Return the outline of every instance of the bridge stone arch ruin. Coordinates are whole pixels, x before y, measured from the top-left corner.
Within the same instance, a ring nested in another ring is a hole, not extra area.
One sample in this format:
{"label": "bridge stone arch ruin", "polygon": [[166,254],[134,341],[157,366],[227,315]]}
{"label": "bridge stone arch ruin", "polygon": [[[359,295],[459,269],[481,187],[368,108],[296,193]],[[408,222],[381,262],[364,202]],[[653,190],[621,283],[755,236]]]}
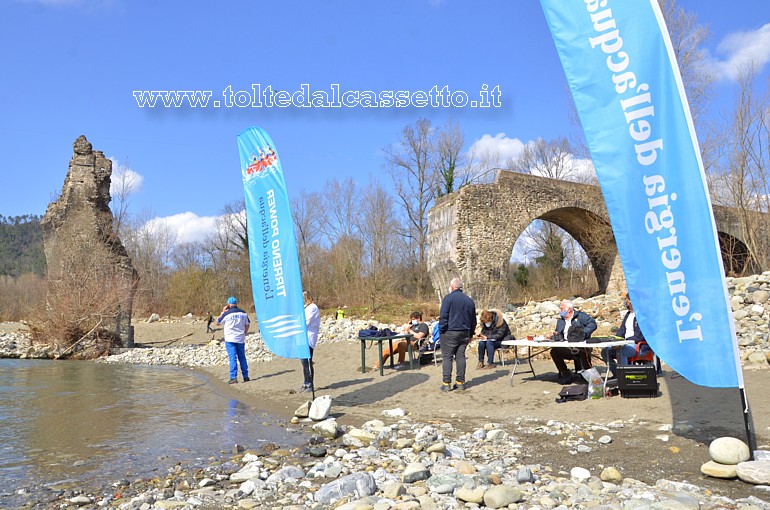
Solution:
{"label": "bridge stone arch ruin", "polygon": [[[465,186],[456,192],[438,199],[428,214],[428,269],[432,284],[438,295],[445,294],[452,277],[461,276],[470,295],[482,305],[498,305],[505,302],[506,282],[511,255],[517,239],[534,220],[541,219],[559,226],[572,236],[585,251],[591,263],[600,293],[622,290],[626,286],[601,189],[595,186],[500,170],[494,183]],[[749,262],[749,252],[741,234],[741,225],[736,211],[715,205],[714,212],[726,269],[740,274]],[[759,272],[763,268],[751,267],[752,272]]]}

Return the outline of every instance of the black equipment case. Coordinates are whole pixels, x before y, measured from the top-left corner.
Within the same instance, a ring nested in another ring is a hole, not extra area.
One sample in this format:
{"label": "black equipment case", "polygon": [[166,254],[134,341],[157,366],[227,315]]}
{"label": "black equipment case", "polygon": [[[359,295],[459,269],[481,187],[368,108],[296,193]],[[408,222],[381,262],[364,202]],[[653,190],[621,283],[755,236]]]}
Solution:
{"label": "black equipment case", "polygon": [[617,366],[617,373],[618,389],[622,398],[657,397],[659,388],[659,383],[657,382],[656,369],[652,363],[648,365],[641,365]]}

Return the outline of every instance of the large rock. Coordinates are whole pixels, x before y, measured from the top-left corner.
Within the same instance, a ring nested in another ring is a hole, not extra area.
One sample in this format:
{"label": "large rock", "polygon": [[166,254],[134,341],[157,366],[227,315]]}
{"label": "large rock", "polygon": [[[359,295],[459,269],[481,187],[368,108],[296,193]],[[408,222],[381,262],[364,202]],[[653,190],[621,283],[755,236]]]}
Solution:
{"label": "large rock", "polygon": [[570,471],[570,477],[580,482],[588,480],[591,476],[590,471],[584,468],[580,467],[573,467]]}
{"label": "large rock", "polygon": [[701,466],[701,473],[708,476],[725,479],[731,479],[737,477],[736,465],[730,465],[722,464],[712,461],[708,461]]}
{"label": "large rock", "polygon": [[294,416],[298,418],[308,418],[309,414],[312,403],[311,401],[307,401],[300,406],[294,411]]}
{"label": "large rock", "polygon": [[260,473],[262,469],[262,463],[258,461],[247,463],[243,468],[238,471],[230,475],[230,480],[234,482],[243,482],[252,479],[259,479]]}
{"label": "large rock", "polygon": [[337,435],[338,431],[338,426],[337,422],[332,418],[323,421],[315,424],[312,427],[313,430],[322,436],[329,439],[335,439]]}
{"label": "large rock", "polygon": [[484,494],[483,499],[485,505],[490,508],[504,508],[513,503],[517,503],[523,499],[521,491],[517,488],[511,486],[501,485],[491,486]]}
{"label": "large rock", "polygon": [[376,436],[372,433],[358,428],[354,428],[349,431],[347,435],[365,445],[369,444],[376,439]]}
{"label": "large rock", "polygon": [[469,488],[464,486],[457,489],[454,494],[457,499],[464,501],[468,503],[473,503],[480,504],[484,499],[485,491],[483,487]]}
{"label": "large rock", "polygon": [[728,437],[720,437],[711,442],[709,446],[709,454],[712,460],[718,463],[728,465],[735,465],[741,462],[746,461],[750,458],[750,452],[748,446],[742,441],[736,438]]}
{"label": "large rock", "polygon": [[749,461],[739,463],[736,467],[736,475],[742,480],[749,483],[760,485],[770,484],[770,461],[766,460],[760,461]]}
{"label": "large rock", "polygon": [[402,481],[405,483],[413,483],[420,480],[427,480],[430,476],[430,472],[428,468],[421,463],[417,462],[418,463],[410,463],[405,469],[402,475]]}
{"label": "large rock", "polygon": [[315,399],[310,407],[309,416],[312,420],[317,421],[325,420],[329,414],[332,400],[331,396],[327,395],[323,395]]}
{"label": "large rock", "polygon": [[288,479],[300,479],[305,476],[305,472],[298,467],[294,466],[287,466],[282,468],[269,476],[266,480],[267,483],[275,483],[287,480]]}
{"label": "large rock", "polygon": [[351,474],[323,485],[317,492],[315,496],[315,501],[323,505],[330,505],[333,501],[337,501],[349,495],[353,495],[359,498],[372,495],[377,491],[377,486],[374,478],[370,473],[360,473]]}
{"label": "large rock", "polygon": [[623,481],[623,477],[621,473],[613,466],[609,466],[604,468],[600,475],[600,479],[603,481],[618,484]]}

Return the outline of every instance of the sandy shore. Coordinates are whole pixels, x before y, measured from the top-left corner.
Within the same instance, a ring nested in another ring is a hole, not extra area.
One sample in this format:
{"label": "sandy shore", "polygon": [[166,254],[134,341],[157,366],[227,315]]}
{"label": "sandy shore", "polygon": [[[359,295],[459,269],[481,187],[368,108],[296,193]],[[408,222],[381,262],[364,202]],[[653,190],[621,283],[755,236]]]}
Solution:
{"label": "sandy shore", "polygon": [[[459,428],[469,430],[494,421],[515,430],[514,421],[586,423],[606,424],[619,421],[628,423],[609,447],[574,456],[555,439],[540,435],[524,438],[525,448],[532,461],[567,470],[576,465],[592,466],[611,465],[618,467],[625,475],[650,483],[662,478],[696,483],[733,497],[755,496],[767,499],[767,492],[739,481],[716,480],[700,474],[700,465],[709,460],[708,447],[713,438],[731,436],[746,440],[740,396],[737,389],[713,389],[696,386],[666,367],[660,379],[660,396],[656,398],[626,398],[616,397],[565,403],[555,403],[560,386],[555,382],[556,372],[551,360],[539,360],[534,363],[536,378],[532,373],[518,372],[510,385],[510,365],[493,370],[475,370],[475,351],[468,350],[467,391],[444,394],[438,391],[441,381],[441,368],[428,363],[415,370],[386,370],[382,377],[376,372],[360,373],[361,356],[359,342],[322,342],[315,351],[316,394],[333,396],[332,414],[339,423],[358,426],[365,420],[379,418],[384,409],[403,408],[412,419],[432,423],[449,422]],[[218,390],[234,395],[251,406],[269,411],[283,419],[289,419],[297,408],[310,397],[297,391],[303,382],[300,361],[275,357],[267,363],[251,363],[251,382],[227,385],[227,366],[204,369]],[[763,391],[770,383],[770,370],[746,366],[744,374],[758,447],[768,450],[770,443],[770,403]],[[167,324],[136,323],[137,342],[149,346],[192,333],[174,343],[206,343],[222,333],[205,334],[205,324],[193,319],[183,319],[181,323]],[[369,367],[376,361],[377,348],[367,342],[366,359]]]}

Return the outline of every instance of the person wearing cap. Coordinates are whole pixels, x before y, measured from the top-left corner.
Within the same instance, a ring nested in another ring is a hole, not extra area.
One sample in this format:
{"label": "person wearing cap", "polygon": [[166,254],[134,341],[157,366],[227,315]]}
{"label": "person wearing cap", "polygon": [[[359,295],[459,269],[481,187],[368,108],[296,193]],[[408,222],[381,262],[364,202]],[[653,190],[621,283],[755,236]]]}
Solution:
{"label": "person wearing cap", "polygon": [[230,297],[227,301],[227,305],[223,308],[222,313],[217,320],[217,325],[224,325],[224,337],[226,350],[228,354],[230,365],[230,377],[229,384],[237,383],[238,364],[240,366],[243,382],[249,382],[249,378],[248,365],[245,353],[245,337],[248,332],[250,325],[250,321],[246,312],[239,308],[235,297]]}

